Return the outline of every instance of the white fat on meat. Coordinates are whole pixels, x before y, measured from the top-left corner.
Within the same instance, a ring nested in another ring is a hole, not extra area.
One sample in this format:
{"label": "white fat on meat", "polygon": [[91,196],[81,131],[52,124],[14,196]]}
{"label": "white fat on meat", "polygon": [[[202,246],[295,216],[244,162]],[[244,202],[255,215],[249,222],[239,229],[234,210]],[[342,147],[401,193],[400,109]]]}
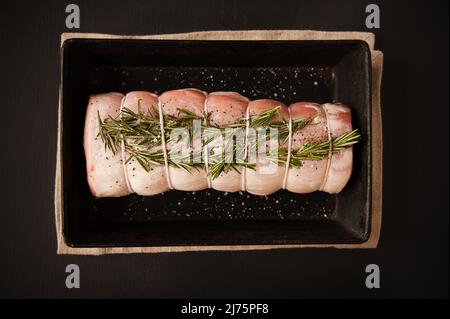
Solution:
{"label": "white fat on meat", "polygon": [[99,122],[98,113],[102,121],[110,116],[115,118],[119,114],[121,102],[123,94],[112,92],[114,93],[99,94],[90,96],[86,112],[84,135],[84,147],[86,158],[87,179],[92,194],[96,197],[118,197],[130,194],[126,181],[120,148],[118,148],[115,155],[106,148],[99,135]]}

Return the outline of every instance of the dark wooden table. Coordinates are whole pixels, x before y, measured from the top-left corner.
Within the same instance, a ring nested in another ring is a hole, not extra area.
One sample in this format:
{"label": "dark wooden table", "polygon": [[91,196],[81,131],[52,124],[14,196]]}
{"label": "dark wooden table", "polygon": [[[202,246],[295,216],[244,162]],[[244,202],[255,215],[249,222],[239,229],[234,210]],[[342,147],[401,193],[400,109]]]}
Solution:
{"label": "dark wooden table", "polygon": [[[192,3],[187,1],[80,1],[75,1],[81,8],[81,31],[120,34],[150,34],[225,29],[306,29],[374,31],[377,37],[376,47],[384,51],[385,55],[382,95],[384,138],[384,200],[382,236],[378,250],[288,250],[245,252],[206,252],[150,255],[120,255],[99,257],[57,256],[53,212],[53,190],[56,144],[56,129],[59,76],[59,41],[61,32],[72,31],[65,28],[65,1],[11,2],[2,5],[0,21],[1,107],[0,144],[2,148],[0,171],[1,190],[0,237],[0,297],[351,297],[448,297],[448,213],[448,126],[448,1],[372,1],[381,7],[381,29],[367,30],[365,24],[365,1],[196,1]],[[81,271],[81,288],[69,290],[65,286],[65,266],[71,263],[79,264]],[[381,288],[369,290],[365,286],[365,266],[372,263],[379,264],[381,271]]]}

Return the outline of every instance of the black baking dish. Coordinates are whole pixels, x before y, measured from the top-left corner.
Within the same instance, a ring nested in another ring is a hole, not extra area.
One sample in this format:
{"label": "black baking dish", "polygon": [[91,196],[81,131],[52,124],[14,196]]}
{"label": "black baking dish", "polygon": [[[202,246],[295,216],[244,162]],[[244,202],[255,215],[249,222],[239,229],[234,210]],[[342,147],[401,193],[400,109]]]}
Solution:
{"label": "black baking dish", "polygon": [[[299,244],[332,244],[361,243],[367,240],[370,233],[371,195],[371,64],[370,51],[366,43],[358,40],[340,41],[189,41],[167,40],[81,39],[71,39],[64,42],[62,48],[62,174],[63,232],[66,243],[74,247],[208,245]],[[158,93],[183,87],[195,87],[209,92],[221,90],[237,91],[251,99],[262,98],[279,99],[287,104],[297,101],[331,102],[340,101],[350,106],[353,113],[353,125],[360,130],[363,140],[354,147],[354,166],[351,180],[340,194],[332,195],[319,192],[304,195],[281,191],[266,197],[253,196],[247,193],[225,193],[208,190],[197,192],[172,191],[152,197],[132,195],[120,198],[95,199],[90,193],[86,178],[83,144],[83,129],[87,101],[90,94],[116,91],[124,93],[135,90],[146,90]]]}

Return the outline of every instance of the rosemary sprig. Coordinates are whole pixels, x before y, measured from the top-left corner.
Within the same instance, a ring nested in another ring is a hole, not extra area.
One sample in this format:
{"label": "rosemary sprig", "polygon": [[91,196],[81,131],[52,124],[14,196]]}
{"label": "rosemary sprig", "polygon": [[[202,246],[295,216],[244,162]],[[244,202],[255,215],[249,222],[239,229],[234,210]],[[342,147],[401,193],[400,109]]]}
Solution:
{"label": "rosemary sprig", "polygon": [[302,160],[319,160],[323,159],[327,157],[330,151],[330,147],[332,148],[332,152],[335,153],[340,151],[357,143],[361,138],[361,137],[357,129],[339,136],[329,141],[318,143],[308,143],[304,144],[301,148],[293,152],[293,157]]}
{"label": "rosemary sprig", "polygon": [[[234,138],[235,134],[231,134],[227,135],[223,133],[223,130],[228,127],[222,128],[222,137],[225,135],[225,139],[223,143],[223,148],[221,154],[210,154],[208,160],[210,164],[208,173],[212,180],[216,179],[218,177],[223,173],[227,173],[232,170],[240,173],[239,167],[255,168],[255,164],[246,162],[242,160],[245,154],[245,150],[243,147],[239,148],[237,147],[237,143],[234,142]],[[222,152],[227,152],[227,154],[231,154],[232,158],[226,157]],[[234,131],[240,128],[233,127]]]}
{"label": "rosemary sprig", "polygon": [[[357,129],[341,135],[329,141],[305,143],[303,146],[296,150],[291,150],[290,164],[289,162],[290,167],[299,168],[304,164],[301,162],[307,160],[314,161],[326,159],[331,154],[336,153],[355,144],[361,140],[361,136]],[[268,157],[272,161],[281,164],[286,164],[288,155],[288,149],[284,147],[279,149],[277,154],[272,154]]]}
{"label": "rosemary sprig", "polygon": [[[210,160],[213,164],[209,168],[209,175],[213,181],[223,173],[227,173],[232,170],[240,173],[239,167],[254,169],[256,165],[255,163],[250,163],[242,160],[238,162],[237,159],[242,159],[246,150],[243,148],[237,149],[237,143],[234,143],[234,134],[230,134],[228,138],[225,138],[224,144],[224,150],[228,150],[231,146],[232,150],[231,153],[233,157],[231,161],[222,154],[219,154],[219,159],[211,156]],[[287,131],[287,135],[289,134],[287,121],[281,121],[273,122],[273,119],[280,114],[281,105],[264,111],[249,118],[249,127],[256,128],[256,127],[279,128],[285,127]],[[223,130],[232,128],[235,129],[241,129],[247,126],[247,120],[243,119],[238,123],[225,126],[221,128]],[[251,150],[257,146],[255,145],[247,145],[247,148]]]}
{"label": "rosemary sprig", "polygon": [[105,148],[105,153],[108,148],[115,155],[117,152],[117,146],[120,141],[120,132],[116,131],[114,128],[115,124],[116,124],[114,119],[110,118],[104,122],[102,122],[99,111],[98,113],[99,129],[100,127],[97,137],[100,136],[101,139],[104,144]]}
{"label": "rosemary sprig", "polygon": [[[161,166],[165,165],[164,153],[161,149],[162,140],[160,127],[159,114],[156,109],[151,109],[144,113],[141,109],[141,101],[138,100],[138,111],[134,112],[127,108],[123,109],[120,115],[114,118],[110,116],[102,121],[98,112],[99,130],[98,134],[105,146],[105,151],[109,150],[116,155],[123,141],[128,157],[126,163],[134,159],[148,172],[152,166]],[[171,134],[175,129],[188,128],[189,141],[191,141],[194,134],[193,121],[206,119],[207,115],[199,116],[185,109],[178,109],[178,116],[163,115],[165,139],[169,146],[167,150],[168,162],[170,166],[179,168],[188,172],[203,167],[205,163],[193,161],[192,149],[190,147],[188,154],[180,155],[178,141],[172,140]],[[304,160],[319,160],[327,158],[330,153],[334,153],[351,146],[358,142],[362,136],[355,130],[328,141],[317,143],[306,143],[299,149],[291,151],[290,167],[301,167]],[[279,148],[269,153],[269,159],[281,165],[287,164],[288,150],[285,144],[289,136],[289,123],[285,119],[274,121],[275,117],[280,114],[281,107],[277,106],[249,118],[249,126],[253,128],[262,127],[278,129]],[[217,153],[210,158],[209,176],[213,179],[232,170],[239,172],[239,167],[255,169],[255,164],[243,161],[236,161],[244,156],[245,149],[241,148],[237,149],[237,143],[234,143],[234,134],[223,142],[224,149],[232,148],[232,160],[222,155],[217,160]],[[309,124],[314,118],[292,120],[292,135]],[[246,119],[238,123],[221,127],[221,133],[230,128],[241,129],[247,125]],[[253,151],[256,145],[248,145],[247,151]],[[203,141],[202,146],[208,144],[212,139]],[[210,126],[201,125],[203,130]]]}
{"label": "rosemary sprig", "polygon": [[221,161],[211,166],[209,171],[208,173],[211,179],[213,180],[220,176],[220,174],[224,173],[228,173],[228,172],[233,170],[240,174],[241,173],[238,169],[238,167],[243,167],[253,169],[255,169],[255,164],[245,162],[239,163],[226,163],[225,161]]}
{"label": "rosemary sprig", "polygon": [[281,106],[278,106],[271,109],[266,110],[256,115],[251,116],[249,120],[249,126],[252,127],[268,127],[276,116],[280,114],[280,112]]}
{"label": "rosemary sprig", "polygon": [[99,135],[105,145],[105,152],[107,148],[115,155],[120,144],[123,140],[127,143],[136,144],[147,148],[148,149],[160,145],[161,136],[158,113],[153,109],[146,113],[141,112],[140,99],[138,102],[138,112],[136,113],[127,108],[123,109],[120,115],[114,118],[110,116],[102,122],[99,112],[98,114],[99,126]]}

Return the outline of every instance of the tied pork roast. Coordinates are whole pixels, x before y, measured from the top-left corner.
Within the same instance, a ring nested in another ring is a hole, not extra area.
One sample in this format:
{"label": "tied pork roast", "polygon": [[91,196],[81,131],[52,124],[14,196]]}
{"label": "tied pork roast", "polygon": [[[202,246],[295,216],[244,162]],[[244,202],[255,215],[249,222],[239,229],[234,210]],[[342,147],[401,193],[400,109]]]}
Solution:
{"label": "tied pork roast", "polygon": [[[94,197],[117,197],[135,193],[146,196],[158,194],[170,190],[196,191],[208,188],[228,192],[245,191],[258,195],[269,195],[283,188],[298,194],[319,191],[338,194],[349,180],[352,170],[352,147],[360,138],[359,132],[352,130],[351,110],[343,104],[299,102],[286,106],[282,102],[270,99],[250,100],[236,92],[219,92],[207,93],[197,89],[190,88],[167,91],[160,95],[142,91],[131,92],[125,95],[118,93],[93,94],[89,99],[85,120],[84,141],[88,184]],[[259,149],[264,149],[264,156],[257,156],[251,162],[252,154],[262,154]],[[180,158],[180,143],[185,153]],[[232,151],[226,161],[226,150]],[[211,139],[209,131],[217,133]],[[178,138],[173,138],[173,133],[179,132]],[[194,136],[200,136],[201,140],[196,140]],[[267,135],[260,138],[262,132]],[[239,145],[239,133],[242,138]],[[236,136],[226,135],[230,132]]]}

